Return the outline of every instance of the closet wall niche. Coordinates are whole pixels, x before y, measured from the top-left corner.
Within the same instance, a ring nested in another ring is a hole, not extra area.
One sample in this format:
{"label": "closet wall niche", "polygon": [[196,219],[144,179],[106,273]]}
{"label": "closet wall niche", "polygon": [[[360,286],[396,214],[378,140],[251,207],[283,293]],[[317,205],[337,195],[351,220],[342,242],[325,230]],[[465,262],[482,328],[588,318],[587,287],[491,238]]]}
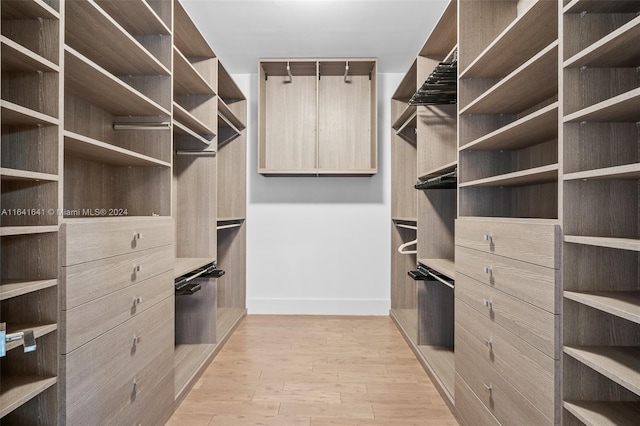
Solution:
{"label": "closet wall niche", "polygon": [[377,61],[373,59],[299,59],[264,59],[259,61],[260,83],[259,116],[259,137],[258,172],[266,176],[290,175],[311,176],[326,176],[337,175],[370,176],[377,173]]}

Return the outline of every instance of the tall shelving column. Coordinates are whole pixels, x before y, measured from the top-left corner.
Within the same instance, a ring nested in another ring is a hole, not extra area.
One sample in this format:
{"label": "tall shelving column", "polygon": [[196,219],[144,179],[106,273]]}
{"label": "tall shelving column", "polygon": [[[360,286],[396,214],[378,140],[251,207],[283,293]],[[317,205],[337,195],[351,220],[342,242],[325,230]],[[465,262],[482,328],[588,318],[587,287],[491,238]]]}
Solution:
{"label": "tall shelving column", "polygon": [[509,424],[551,424],[559,422],[560,381],[556,374],[560,364],[560,333],[556,332],[560,319],[560,218],[558,109],[558,5],[556,1],[483,1],[459,0],[459,30],[458,141],[459,156],[458,217],[456,222],[455,379],[456,406],[463,424]]}
{"label": "tall shelving column", "polygon": [[[431,377],[448,404],[453,408],[454,357],[453,352],[453,291],[449,282],[454,277],[453,246],[453,230],[456,211],[456,189],[443,189],[415,190],[415,184],[451,171],[456,168],[456,105],[417,105],[409,102],[438,65],[454,54],[456,42],[457,2],[449,3],[402,82],[392,97],[392,238],[391,315],[420,362]],[[418,266],[443,277],[444,282],[413,271],[414,280],[406,274]],[[404,254],[397,251],[402,245]],[[408,245],[416,240],[416,244]]]}
{"label": "tall shelving column", "polygon": [[63,14],[58,0],[0,1],[1,19],[1,68],[2,72],[0,177],[1,181],[0,254],[0,322],[6,324],[6,334],[33,332],[35,349],[27,336],[4,344],[5,352],[0,359],[0,424],[55,424],[57,410],[58,356],[58,249],[61,166],[60,152],[61,112],[61,21]]}
{"label": "tall shelving column", "polygon": [[562,2],[561,10],[563,41],[561,72],[564,87],[562,103],[564,213],[564,275],[563,322],[564,344],[563,423],[567,425],[636,424],[640,418],[640,230],[639,192],[640,176],[639,132],[640,112],[640,81],[637,74],[640,61],[640,1],[612,1],[594,2],[574,0]]}
{"label": "tall shelving column", "polygon": [[174,311],[173,288],[173,221],[171,217],[171,147],[172,4],[170,0],[75,0],[65,2],[64,93],[64,176],[63,217],[60,263],[61,283],[60,314],[63,325],[60,341],[60,375],[64,377],[60,393],[60,424],[85,424],[110,422],[122,424],[160,424],[166,421],[172,410]]}

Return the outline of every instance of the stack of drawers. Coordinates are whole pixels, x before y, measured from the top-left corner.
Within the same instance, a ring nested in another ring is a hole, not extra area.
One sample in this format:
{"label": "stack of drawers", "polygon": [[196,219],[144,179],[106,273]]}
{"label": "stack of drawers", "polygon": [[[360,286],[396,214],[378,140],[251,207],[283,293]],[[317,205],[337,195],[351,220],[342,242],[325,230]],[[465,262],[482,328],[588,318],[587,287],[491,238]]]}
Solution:
{"label": "stack of drawers", "polygon": [[171,413],[174,396],[173,369],[174,332],[173,263],[174,255],[172,218],[138,218],[117,220],[98,219],[73,221],[62,226],[61,345],[61,376],[66,378],[61,388],[61,424],[76,425],[101,424],[162,424]]}
{"label": "stack of drawers", "polygon": [[559,364],[559,349],[558,340],[560,287],[559,274],[559,256],[560,228],[550,221],[490,219],[468,219],[456,220],[455,357],[456,374],[455,383],[456,406],[462,422],[469,425],[541,425],[558,423],[559,393],[554,380]]}

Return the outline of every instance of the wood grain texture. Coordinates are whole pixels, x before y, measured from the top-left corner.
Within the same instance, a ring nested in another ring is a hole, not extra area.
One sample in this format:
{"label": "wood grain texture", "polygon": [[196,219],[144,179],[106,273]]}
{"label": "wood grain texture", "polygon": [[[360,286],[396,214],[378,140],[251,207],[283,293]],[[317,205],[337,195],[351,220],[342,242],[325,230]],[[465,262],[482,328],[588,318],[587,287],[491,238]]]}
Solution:
{"label": "wood grain texture", "polygon": [[636,422],[640,415],[640,403],[636,402],[615,402],[577,401],[569,402],[565,401],[563,407],[575,416],[586,425],[591,426],[601,425],[602,426],[625,425],[631,425]]}
{"label": "wood grain texture", "polygon": [[414,424],[425,424],[456,425],[455,420],[409,349],[405,345],[390,319],[378,317],[250,316],[243,322],[184,401],[177,409],[169,424],[217,424],[227,422],[234,424]]}
{"label": "wood grain texture", "polygon": [[565,354],[563,361],[563,384],[564,400],[572,402],[582,401],[623,402],[625,401],[640,402],[640,397],[619,384],[582,363],[571,356]]}
{"label": "wood grain texture", "polygon": [[202,343],[211,344],[216,343],[216,308],[217,303],[216,299],[217,295],[216,288],[217,286],[216,279],[210,278],[203,279],[197,278],[194,282],[201,285],[201,290],[191,295],[175,296],[175,341],[177,345],[186,344],[198,344]]}
{"label": "wood grain texture", "polygon": [[[60,23],[57,17],[47,17],[45,10],[40,16],[24,16],[17,19],[2,19],[2,35],[14,41],[29,50],[55,64],[60,64],[59,52],[61,51],[60,41],[62,37],[60,33]],[[30,1],[22,2],[23,6],[19,7],[24,12],[34,2]]]}
{"label": "wood grain texture", "polygon": [[429,174],[432,170],[437,169],[456,160],[456,141],[457,121],[456,108],[451,106],[444,105],[442,106],[432,106],[422,108],[418,116],[417,137],[418,176]]}
{"label": "wood grain texture", "polygon": [[559,271],[552,269],[513,259],[463,247],[457,245],[455,268],[457,273],[463,274],[491,287],[523,300],[549,312],[555,314],[560,312],[560,303],[561,299]]}
{"label": "wood grain texture", "polygon": [[415,309],[417,306],[417,296],[415,282],[406,274],[416,267],[416,255],[403,255],[397,252],[397,248],[401,245],[416,238],[416,232],[405,228],[401,228],[392,223],[391,226],[391,309]]}
{"label": "wood grain texture", "polygon": [[[418,346],[423,346],[427,345],[453,348],[454,332],[454,290],[434,279],[417,282],[418,298],[418,331],[417,342]],[[450,379],[451,384],[454,382],[452,373]]]}
{"label": "wood grain texture", "polygon": [[180,2],[174,2],[174,44],[186,57],[217,57],[202,34],[198,29]]}
{"label": "wood grain texture", "polygon": [[[505,328],[551,358],[558,358],[559,351],[555,343],[555,336],[556,322],[560,320],[557,316],[536,307],[471,279],[460,273],[456,280],[456,297],[461,301],[466,303],[486,318]],[[485,301],[489,302],[490,306],[485,306]]]}
{"label": "wood grain texture", "polygon": [[158,0],[154,1],[138,0],[130,0],[126,3],[119,6],[108,0],[97,0],[96,3],[124,28],[127,32],[133,35],[152,34],[159,34],[170,35],[171,31],[158,12],[161,12],[160,3],[169,4],[170,2]]}
{"label": "wood grain texture", "polygon": [[458,418],[462,425],[485,426],[496,426],[500,424],[477,396],[473,392],[459,374],[455,375],[455,385],[456,405],[458,412]]}
{"label": "wood grain texture", "polygon": [[573,357],[607,377],[625,387],[636,394],[640,394],[640,350],[636,347],[610,347],[612,346],[590,347],[565,346],[564,350],[566,354]]}
{"label": "wood grain texture", "polygon": [[418,258],[433,258],[454,259],[454,236],[456,213],[456,189],[432,189],[418,192],[418,249]]}
{"label": "wood grain texture", "polygon": [[[398,136],[392,131],[391,159],[392,163],[391,169],[392,175],[391,179],[392,191],[392,217],[417,217],[417,199],[418,194],[413,187],[415,183],[417,175],[417,160],[416,162],[417,149],[416,145],[407,142]],[[392,105],[392,111],[396,111],[401,106],[394,102]]]}

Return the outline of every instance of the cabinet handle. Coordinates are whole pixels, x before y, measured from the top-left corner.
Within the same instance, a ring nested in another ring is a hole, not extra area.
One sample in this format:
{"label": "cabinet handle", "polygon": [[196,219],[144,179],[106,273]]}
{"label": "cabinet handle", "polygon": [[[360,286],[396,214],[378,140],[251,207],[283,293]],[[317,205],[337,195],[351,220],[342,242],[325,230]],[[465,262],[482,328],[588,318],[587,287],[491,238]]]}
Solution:
{"label": "cabinet handle", "polygon": [[134,231],[133,239],[136,240],[141,240],[142,236],[143,235],[139,232],[136,232]]}
{"label": "cabinet handle", "polygon": [[134,265],[133,269],[135,273],[141,272],[142,268],[141,265]]}
{"label": "cabinet handle", "polygon": [[137,393],[138,382],[136,377],[133,378],[133,384],[132,382],[133,388],[133,393]]}
{"label": "cabinet handle", "polygon": [[483,240],[491,243],[493,242],[493,239],[491,234],[484,234],[483,236]]}
{"label": "cabinet handle", "polygon": [[132,343],[133,341],[133,346],[136,346],[140,341],[140,337],[134,334],[133,336]]}
{"label": "cabinet handle", "polygon": [[492,393],[492,385],[491,383],[488,385],[484,384],[485,389],[490,393]]}
{"label": "cabinet handle", "polygon": [[484,269],[483,270],[485,274],[492,275],[492,266],[486,266],[482,268]]}
{"label": "cabinet handle", "polygon": [[485,343],[486,345],[489,349],[491,352],[493,349],[493,343],[491,338],[489,339],[485,339]]}
{"label": "cabinet handle", "polygon": [[133,305],[136,306],[142,304],[143,300],[141,296],[136,296],[138,297],[134,297],[133,301]]}
{"label": "cabinet handle", "polygon": [[485,299],[484,298],[483,305],[491,310],[493,309],[493,302],[491,300]]}

